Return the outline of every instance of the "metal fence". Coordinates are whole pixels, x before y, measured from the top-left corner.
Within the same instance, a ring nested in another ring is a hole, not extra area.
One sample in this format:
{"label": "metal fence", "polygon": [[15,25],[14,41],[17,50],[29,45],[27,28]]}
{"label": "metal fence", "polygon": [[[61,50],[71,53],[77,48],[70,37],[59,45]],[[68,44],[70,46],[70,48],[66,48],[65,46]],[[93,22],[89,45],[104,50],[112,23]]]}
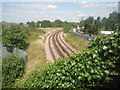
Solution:
{"label": "metal fence", "polygon": [[70,30],[70,31],[68,32],[72,34],[80,37],[84,40],[88,41],[92,41],[94,38],[94,36],[91,36],[80,33],[76,32],[74,32]]}
{"label": "metal fence", "polygon": [[[27,62],[27,53],[26,52],[22,50],[17,48],[13,48],[13,52],[12,53],[15,53],[24,58],[25,62],[26,64]],[[2,43],[0,43],[1,44],[0,47],[0,52],[1,50],[0,54],[0,58],[3,58],[8,55],[11,54],[11,52],[8,51],[7,48],[2,46]]]}

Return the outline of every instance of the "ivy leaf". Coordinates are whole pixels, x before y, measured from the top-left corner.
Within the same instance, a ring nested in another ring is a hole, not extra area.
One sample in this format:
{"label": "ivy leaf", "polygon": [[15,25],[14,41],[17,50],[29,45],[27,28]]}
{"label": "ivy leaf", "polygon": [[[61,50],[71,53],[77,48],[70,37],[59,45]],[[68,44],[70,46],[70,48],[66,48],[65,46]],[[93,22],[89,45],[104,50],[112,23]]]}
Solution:
{"label": "ivy leaf", "polygon": [[103,46],[103,50],[106,50],[108,47],[107,46]]}

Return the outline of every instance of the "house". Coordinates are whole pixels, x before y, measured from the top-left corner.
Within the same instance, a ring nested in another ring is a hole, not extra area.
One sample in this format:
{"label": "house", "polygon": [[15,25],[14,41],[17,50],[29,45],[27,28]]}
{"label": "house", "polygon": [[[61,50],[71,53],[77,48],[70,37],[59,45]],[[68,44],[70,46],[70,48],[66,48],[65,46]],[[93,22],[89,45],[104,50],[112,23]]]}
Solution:
{"label": "house", "polygon": [[30,26],[28,24],[24,24],[25,28],[26,27]]}
{"label": "house", "polygon": [[79,25],[78,27],[77,25],[77,29],[80,29]]}
{"label": "house", "polygon": [[75,29],[74,27],[73,32],[76,32],[76,28]]}

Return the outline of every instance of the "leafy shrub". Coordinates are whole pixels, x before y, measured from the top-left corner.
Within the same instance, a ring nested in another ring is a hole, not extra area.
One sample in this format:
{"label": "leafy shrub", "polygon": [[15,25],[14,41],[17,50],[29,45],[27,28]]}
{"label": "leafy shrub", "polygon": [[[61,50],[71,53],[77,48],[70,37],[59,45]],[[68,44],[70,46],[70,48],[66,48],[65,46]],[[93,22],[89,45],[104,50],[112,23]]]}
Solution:
{"label": "leafy shrub", "polygon": [[53,64],[48,66],[45,70],[41,71],[37,70],[33,71],[29,76],[29,78],[20,85],[16,86],[18,87],[37,88],[77,88],[85,88],[97,86],[101,86],[104,82],[108,82],[108,81],[112,80],[112,76],[116,76],[120,74],[119,73],[117,69],[119,68],[120,58],[120,32],[117,32],[110,36],[106,36],[102,35],[97,37],[88,47],[88,49],[87,49],[80,54],[70,56],[70,57],[63,59],[61,59],[57,61]]}
{"label": "leafy shrub", "polygon": [[26,42],[25,42],[28,36],[28,32],[27,28],[23,27],[25,26],[17,25],[11,25],[13,26],[3,28],[2,36],[3,44],[4,46],[11,47],[16,47],[22,49],[26,48],[25,47]]}
{"label": "leafy shrub", "polygon": [[69,25],[65,25],[64,28],[64,30],[63,30],[65,33],[72,29],[73,27]]}
{"label": "leafy shrub", "polygon": [[19,55],[14,54],[10,54],[12,55],[9,55],[4,58],[3,57],[2,64],[2,73],[3,71],[2,76],[2,81],[3,79],[2,84],[3,88],[8,88],[12,87],[12,86],[16,79],[22,76],[24,71],[24,65],[25,67],[24,60],[23,58],[18,56]]}
{"label": "leafy shrub", "polygon": [[29,27],[27,28],[30,33],[37,33],[42,34],[40,33],[45,34],[45,31],[43,29],[39,29],[31,27]]}

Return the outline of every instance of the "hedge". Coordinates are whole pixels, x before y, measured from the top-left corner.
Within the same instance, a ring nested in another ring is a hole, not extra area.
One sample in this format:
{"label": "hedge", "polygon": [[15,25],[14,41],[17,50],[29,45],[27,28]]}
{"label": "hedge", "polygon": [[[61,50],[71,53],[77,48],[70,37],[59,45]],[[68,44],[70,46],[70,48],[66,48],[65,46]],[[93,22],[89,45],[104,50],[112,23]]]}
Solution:
{"label": "hedge", "polygon": [[17,78],[23,77],[22,76],[24,72],[24,65],[25,67],[24,59],[16,54],[11,54],[9,55],[4,58],[3,57],[2,64],[2,87],[4,88],[8,88],[12,87],[12,86]]}

